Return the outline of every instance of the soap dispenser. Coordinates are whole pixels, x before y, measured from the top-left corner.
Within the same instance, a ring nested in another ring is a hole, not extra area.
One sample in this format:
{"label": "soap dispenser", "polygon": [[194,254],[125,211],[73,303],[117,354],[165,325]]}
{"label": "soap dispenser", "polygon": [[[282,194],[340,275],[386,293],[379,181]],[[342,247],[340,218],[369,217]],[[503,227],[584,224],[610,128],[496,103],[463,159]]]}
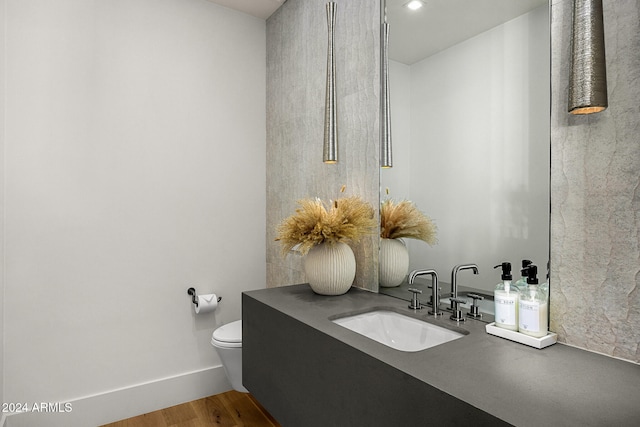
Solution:
{"label": "soap dispenser", "polygon": [[526,291],[520,295],[519,306],[519,332],[535,337],[542,337],[547,335],[548,323],[548,302],[546,294],[544,290],[539,288],[539,282],[537,276],[537,265],[530,265],[527,279],[528,287]]}
{"label": "soap dispenser", "polygon": [[521,265],[521,278],[516,281],[514,285],[518,290],[520,293],[525,292],[527,288],[528,266],[534,263],[530,260],[524,259],[526,260],[522,260]]}
{"label": "soap dispenser", "polygon": [[511,266],[510,262],[503,262],[493,268],[502,267],[502,274],[501,276],[502,282],[497,285],[494,292],[495,316],[495,325],[502,328],[514,331],[518,331],[518,315],[519,305],[518,307],[519,295],[518,291],[512,283]]}

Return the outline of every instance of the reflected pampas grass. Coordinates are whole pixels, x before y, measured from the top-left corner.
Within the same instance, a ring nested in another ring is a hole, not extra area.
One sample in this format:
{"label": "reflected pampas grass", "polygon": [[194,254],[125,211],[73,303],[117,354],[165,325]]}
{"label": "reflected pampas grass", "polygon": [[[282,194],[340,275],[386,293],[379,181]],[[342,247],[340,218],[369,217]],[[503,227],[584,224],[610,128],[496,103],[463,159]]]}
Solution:
{"label": "reflected pampas grass", "polygon": [[389,239],[408,238],[421,240],[432,246],[437,243],[437,227],[435,223],[418,209],[413,202],[406,200],[395,202],[391,199],[387,199],[381,204],[380,219],[381,217],[380,232],[380,237]]}

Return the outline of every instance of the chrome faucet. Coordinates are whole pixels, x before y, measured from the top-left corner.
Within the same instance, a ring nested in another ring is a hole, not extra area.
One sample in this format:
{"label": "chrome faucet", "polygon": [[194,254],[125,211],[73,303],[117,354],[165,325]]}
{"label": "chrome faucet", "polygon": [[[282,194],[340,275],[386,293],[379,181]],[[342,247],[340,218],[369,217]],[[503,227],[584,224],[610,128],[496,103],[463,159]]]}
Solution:
{"label": "chrome faucet", "polygon": [[[460,265],[456,265],[453,269],[451,275],[451,298],[458,299],[457,279],[457,275],[459,271],[470,269],[473,270],[474,274],[479,274],[477,264],[462,264]],[[452,310],[453,308],[453,302],[452,304]]]}
{"label": "chrome faucet", "polygon": [[408,281],[409,285],[413,285],[415,278],[422,275],[431,275],[432,279],[432,286],[431,284],[432,294],[431,298],[432,302],[432,309],[428,314],[438,315],[442,315],[442,312],[439,311],[439,297],[438,279],[437,272],[431,268],[427,270],[415,270],[410,273],[408,277]]}

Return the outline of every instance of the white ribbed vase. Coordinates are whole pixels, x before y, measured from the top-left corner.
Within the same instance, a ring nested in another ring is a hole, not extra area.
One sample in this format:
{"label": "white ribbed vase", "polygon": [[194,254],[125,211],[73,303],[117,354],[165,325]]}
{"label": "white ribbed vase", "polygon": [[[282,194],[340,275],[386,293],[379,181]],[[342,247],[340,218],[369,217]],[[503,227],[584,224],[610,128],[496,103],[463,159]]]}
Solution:
{"label": "white ribbed vase", "polygon": [[334,244],[323,243],[314,247],[303,257],[303,265],[307,280],[314,292],[323,295],[340,295],[346,293],[350,288],[355,278],[356,266],[355,256],[351,248],[346,244],[341,242]]}
{"label": "white ribbed vase", "polygon": [[382,238],[380,241],[379,266],[379,285],[382,287],[395,287],[400,285],[403,281],[408,273],[409,261],[409,255],[407,247],[402,240],[396,239],[390,239]]}

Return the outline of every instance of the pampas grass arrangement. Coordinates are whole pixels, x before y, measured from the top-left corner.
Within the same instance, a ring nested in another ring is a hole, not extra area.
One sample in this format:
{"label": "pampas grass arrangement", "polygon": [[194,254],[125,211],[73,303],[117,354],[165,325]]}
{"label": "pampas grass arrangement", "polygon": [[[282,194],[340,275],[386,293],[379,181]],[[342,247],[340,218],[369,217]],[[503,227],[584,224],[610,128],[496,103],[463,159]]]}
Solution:
{"label": "pampas grass arrangement", "polygon": [[[356,243],[365,235],[374,234],[377,224],[374,218],[374,211],[371,205],[357,196],[339,198],[329,202],[328,207],[320,198],[298,200],[297,204],[299,205],[294,214],[287,218],[278,226],[276,240],[281,242],[283,256],[295,248],[304,256],[311,248],[322,243],[334,244],[340,242],[351,242]],[[340,192],[345,192],[343,186]]]}
{"label": "pampas grass arrangement", "polygon": [[381,209],[380,213],[381,221],[380,236],[387,239],[408,238],[416,239],[424,241],[433,247],[437,242],[437,227],[435,223],[418,209],[413,202],[406,200],[395,202],[391,199],[387,199],[381,205]]}

